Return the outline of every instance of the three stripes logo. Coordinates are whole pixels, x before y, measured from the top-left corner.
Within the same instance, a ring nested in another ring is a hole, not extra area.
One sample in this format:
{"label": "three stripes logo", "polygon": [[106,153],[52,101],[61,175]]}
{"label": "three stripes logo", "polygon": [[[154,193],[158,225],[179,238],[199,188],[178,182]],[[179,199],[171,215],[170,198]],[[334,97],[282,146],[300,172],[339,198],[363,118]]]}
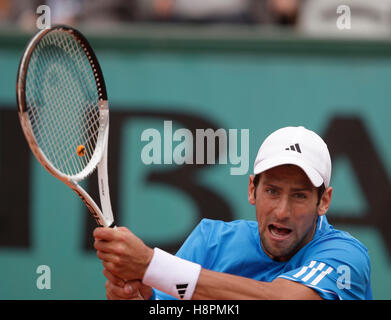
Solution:
{"label": "three stripes logo", "polygon": [[298,279],[299,277],[304,282],[311,280],[310,284],[315,286],[316,285],[327,275],[331,273],[334,269],[331,267],[326,268],[328,269],[323,270],[326,265],[325,264],[325,263],[315,261],[311,261],[309,265],[307,266],[302,267],[300,271],[293,275],[293,277]]}
{"label": "three stripes logo", "polygon": [[178,293],[181,299],[185,296],[186,290],[188,286],[188,284],[177,284],[176,287]]}
{"label": "three stripes logo", "polygon": [[286,150],[290,150],[295,151],[299,153],[302,153],[300,147],[298,143],[295,144],[290,146],[284,149]]}

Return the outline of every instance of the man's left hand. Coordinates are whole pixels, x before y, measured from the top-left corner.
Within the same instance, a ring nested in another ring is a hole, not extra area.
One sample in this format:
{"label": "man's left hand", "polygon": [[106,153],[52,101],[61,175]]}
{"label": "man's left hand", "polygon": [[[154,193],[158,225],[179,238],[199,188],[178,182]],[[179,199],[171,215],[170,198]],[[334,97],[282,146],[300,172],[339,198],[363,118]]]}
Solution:
{"label": "man's left hand", "polygon": [[93,235],[95,239],[94,246],[97,251],[97,255],[102,261],[104,268],[119,278],[126,280],[142,280],[145,272],[153,256],[153,250],[144,244],[142,240],[135,236],[131,231],[124,227],[119,227],[116,229],[99,227],[95,229]]}

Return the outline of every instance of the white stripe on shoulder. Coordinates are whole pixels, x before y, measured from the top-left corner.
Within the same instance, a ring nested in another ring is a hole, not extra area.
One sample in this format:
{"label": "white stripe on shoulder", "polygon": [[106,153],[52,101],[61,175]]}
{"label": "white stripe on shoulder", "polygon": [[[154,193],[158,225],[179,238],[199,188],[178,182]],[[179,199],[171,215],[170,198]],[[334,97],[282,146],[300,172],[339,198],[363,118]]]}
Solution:
{"label": "white stripe on shoulder", "polygon": [[302,269],[294,275],[292,276],[296,278],[297,278],[301,276],[305,273],[307,272],[308,268],[313,268],[316,263],[316,261],[311,261],[311,263],[307,266],[302,267]]}

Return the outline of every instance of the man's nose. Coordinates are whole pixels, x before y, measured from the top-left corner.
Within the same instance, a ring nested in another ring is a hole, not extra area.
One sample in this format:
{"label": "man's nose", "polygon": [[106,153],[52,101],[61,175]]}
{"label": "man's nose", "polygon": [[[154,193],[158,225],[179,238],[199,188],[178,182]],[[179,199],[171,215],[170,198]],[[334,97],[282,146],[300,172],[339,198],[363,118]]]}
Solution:
{"label": "man's nose", "polygon": [[280,198],[277,205],[275,209],[275,214],[277,219],[280,220],[284,220],[290,217],[291,209],[289,198],[286,196]]}

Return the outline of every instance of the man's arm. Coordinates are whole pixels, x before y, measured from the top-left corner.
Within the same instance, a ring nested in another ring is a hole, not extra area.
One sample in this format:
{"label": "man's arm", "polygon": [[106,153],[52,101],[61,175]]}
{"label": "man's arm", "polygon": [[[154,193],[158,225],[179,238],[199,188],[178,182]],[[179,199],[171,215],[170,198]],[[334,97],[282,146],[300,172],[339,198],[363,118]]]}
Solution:
{"label": "man's arm", "polygon": [[[202,269],[197,284],[196,289],[192,297],[193,300],[206,300],[210,299],[215,300],[285,300],[320,300],[321,298],[315,291],[304,285],[287,280],[278,278],[271,282],[263,282],[259,281],[223,273]],[[109,279],[106,284],[106,294],[108,299],[141,299],[137,293],[139,289],[144,299],[149,299],[153,291],[148,287],[144,286],[145,290],[140,290],[140,281],[136,280],[128,282],[126,286]],[[108,278],[106,270],[105,276]]]}
{"label": "man's arm", "polygon": [[195,291],[192,297],[195,300],[208,300],[206,299],[223,300],[229,299],[236,300],[288,300],[292,299],[297,300],[321,300],[322,298],[312,289],[304,285],[288,280],[278,278],[271,282],[264,282],[238,276],[202,269],[198,279]]}
{"label": "man's arm", "polygon": [[[255,299],[259,300],[268,299],[320,299],[320,296],[313,290],[299,283],[284,279],[276,279],[269,283],[223,273],[216,272],[204,269],[201,269],[192,298],[193,299]],[[151,261],[154,254],[152,249],[148,247],[128,229],[119,227],[116,231],[108,228],[97,228],[94,232],[94,236],[96,240],[94,245],[97,250],[98,257],[103,260],[103,264],[106,270],[113,274],[120,279],[135,280],[142,280]],[[164,279],[168,272],[172,272],[177,267],[173,264],[173,268],[159,268],[161,275],[160,279]],[[158,283],[149,285],[159,287]],[[180,259],[172,256],[172,259],[178,259],[178,264]],[[171,291],[166,293],[173,294]]]}
{"label": "man's arm", "polygon": [[[271,282],[264,282],[203,269],[202,268],[197,284],[196,289],[192,297],[193,300],[287,300],[320,300],[322,299],[315,291],[304,285],[287,280],[278,278]],[[149,299],[151,295],[151,289],[148,287],[143,293],[140,289],[140,281],[130,281],[124,286],[118,285],[108,280],[106,284],[106,293],[108,299],[135,299],[139,300],[140,296],[136,293],[139,289],[142,293],[141,294],[144,299]]]}

